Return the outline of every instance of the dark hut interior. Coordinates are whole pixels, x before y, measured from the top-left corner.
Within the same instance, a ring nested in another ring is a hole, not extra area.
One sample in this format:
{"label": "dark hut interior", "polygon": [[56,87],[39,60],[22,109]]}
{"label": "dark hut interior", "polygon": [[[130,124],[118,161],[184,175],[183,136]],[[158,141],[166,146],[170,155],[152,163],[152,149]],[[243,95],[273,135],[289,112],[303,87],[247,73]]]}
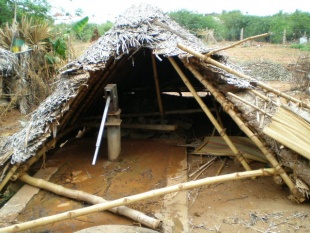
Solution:
{"label": "dark hut interior", "polygon": [[[71,109],[74,113],[71,120],[67,122],[67,127],[80,123],[82,129],[86,119],[91,119],[95,122],[100,123],[105,104],[105,87],[109,84],[117,84],[118,99],[123,123],[133,123],[174,124],[178,125],[179,133],[186,128],[186,132],[181,136],[194,140],[198,138],[211,135],[214,128],[209,120],[204,113],[166,57],[162,56],[155,57],[156,65],[155,69],[157,73],[164,117],[161,117],[159,103],[156,93],[156,89],[152,59],[153,54],[151,49],[145,48],[130,54],[123,55],[118,61],[112,58],[107,62],[107,66],[114,68],[111,69],[95,71],[90,79],[88,80],[87,87],[83,93],[83,100],[76,106],[77,110]],[[214,98],[206,89],[181,62],[179,59],[175,59],[205,103],[211,109],[220,113],[228,135],[243,135],[242,132],[225,112],[220,109]],[[97,132],[99,125],[91,130]],[[163,133],[153,134],[158,136]],[[84,122],[79,122],[82,118]]]}

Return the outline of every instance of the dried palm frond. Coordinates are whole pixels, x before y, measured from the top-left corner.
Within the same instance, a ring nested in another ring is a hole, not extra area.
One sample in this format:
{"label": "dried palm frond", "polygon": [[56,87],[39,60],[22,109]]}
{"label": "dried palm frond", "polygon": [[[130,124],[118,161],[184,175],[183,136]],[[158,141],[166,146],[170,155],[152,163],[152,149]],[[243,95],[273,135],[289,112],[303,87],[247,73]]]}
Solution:
{"label": "dried palm frond", "polygon": [[310,124],[300,117],[294,113],[280,106],[275,114],[272,118],[272,122],[266,127],[263,130],[264,133],[277,141],[308,159],[310,159],[310,141],[309,137],[310,131]]}
{"label": "dried palm frond", "polygon": [[26,16],[22,18],[19,29],[20,33],[20,37],[25,40],[26,44],[28,44],[34,50],[46,51],[47,42],[47,38],[48,39],[52,37],[51,27],[47,21],[39,20],[34,20],[31,18],[27,18]]}
{"label": "dried palm frond", "polygon": [[12,29],[7,22],[5,26],[2,30],[0,27],[0,46],[8,50],[10,50],[14,35],[14,33]]}

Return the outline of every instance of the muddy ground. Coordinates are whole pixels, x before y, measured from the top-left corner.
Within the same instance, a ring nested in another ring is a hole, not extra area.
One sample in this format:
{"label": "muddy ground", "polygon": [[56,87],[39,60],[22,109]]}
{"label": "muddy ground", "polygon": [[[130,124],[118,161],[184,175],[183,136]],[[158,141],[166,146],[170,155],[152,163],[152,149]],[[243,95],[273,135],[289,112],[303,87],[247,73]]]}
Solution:
{"label": "muddy ground", "polygon": [[[180,161],[187,158],[187,174],[197,169],[200,164],[213,159],[208,156],[196,156],[192,155],[184,156],[188,152],[185,147],[176,146],[182,142],[178,138],[161,141],[140,139],[124,140],[125,154],[119,162],[108,162],[103,153],[98,161],[99,170],[91,165],[94,139],[82,139],[84,148],[77,148],[81,143],[77,140],[70,141],[62,150],[55,152],[46,162],[46,166],[55,166],[59,168],[58,172],[52,177],[51,181],[73,189],[86,191],[110,200],[166,186],[168,182],[167,178],[177,172],[170,169],[180,163],[174,160],[172,166],[170,160],[176,154],[180,155]],[[288,199],[289,191],[286,187],[276,185],[271,177],[261,177],[261,178],[227,182],[223,182],[207,187],[206,186],[192,190],[188,192],[188,232],[198,233],[203,232],[310,232],[310,201],[300,204],[293,203]],[[234,62],[255,61],[262,59],[279,64],[286,68],[297,60],[301,53],[298,49],[291,49],[281,45],[260,44],[253,46],[240,46],[230,49],[225,52]],[[74,201],[45,191],[41,191],[30,202],[26,210],[16,220],[21,222],[52,214],[82,207],[89,204]],[[26,232],[73,232],[79,229],[102,224],[111,224],[140,225],[130,220],[107,213],[99,213],[32,230]],[[22,121],[27,120],[27,116],[20,116],[17,110],[11,110],[1,115],[0,123],[1,131],[1,137],[5,137],[17,131],[22,126]],[[131,205],[132,208],[137,209],[151,216],[162,217],[165,211],[163,198],[159,197]],[[220,174],[226,174],[243,170],[239,163],[228,157]],[[204,172],[197,179],[216,175],[220,166],[224,163],[225,159],[221,157],[216,159],[214,163]],[[274,81],[272,85],[276,85],[279,89],[286,90],[290,88],[290,83],[281,81]],[[253,162],[251,168],[262,168],[269,165]],[[162,229],[163,232],[182,232],[176,229]],[[31,169],[34,174],[40,167],[41,163]]]}

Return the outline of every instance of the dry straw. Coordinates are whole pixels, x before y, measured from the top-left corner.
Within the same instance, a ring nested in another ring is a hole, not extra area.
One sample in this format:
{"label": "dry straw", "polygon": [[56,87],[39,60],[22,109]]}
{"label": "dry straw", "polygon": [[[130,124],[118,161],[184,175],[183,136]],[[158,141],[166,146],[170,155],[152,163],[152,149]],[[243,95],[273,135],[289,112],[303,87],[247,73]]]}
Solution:
{"label": "dry straw", "polygon": [[264,128],[263,132],[274,139],[308,159],[310,159],[310,124],[300,117],[290,111],[280,107],[277,110],[277,111],[273,117],[272,116],[272,121],[270,125]]}

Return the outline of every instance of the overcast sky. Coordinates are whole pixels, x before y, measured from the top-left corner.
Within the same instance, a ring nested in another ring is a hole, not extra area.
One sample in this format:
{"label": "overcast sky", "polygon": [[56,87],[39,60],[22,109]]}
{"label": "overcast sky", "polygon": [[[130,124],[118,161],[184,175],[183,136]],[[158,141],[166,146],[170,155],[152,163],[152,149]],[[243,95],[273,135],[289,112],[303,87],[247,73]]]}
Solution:
{"label": "overcast sky", "polygon": [[108,0],[110,1],[102,0],[48,0],[53,7],[53,12],[61,12],[61,9],[74,15],[76,9],[81,8],[83,11],[85,16],[89,16],[92,22],[101,23],[108,21],[106,20],[114,21],[115,17],[119,15],[132,5],[137,4],[142,2],[154,5],[160,8],[165,12],[169,12],[184,9],[199,13],[220,13],[224,10],[228,11],[239,10],[245,14],[262,16],[275,14],[282,10],[284,13],[292,13],[298,10],[306,12],[310,12],[310,0],[142,0]]}

